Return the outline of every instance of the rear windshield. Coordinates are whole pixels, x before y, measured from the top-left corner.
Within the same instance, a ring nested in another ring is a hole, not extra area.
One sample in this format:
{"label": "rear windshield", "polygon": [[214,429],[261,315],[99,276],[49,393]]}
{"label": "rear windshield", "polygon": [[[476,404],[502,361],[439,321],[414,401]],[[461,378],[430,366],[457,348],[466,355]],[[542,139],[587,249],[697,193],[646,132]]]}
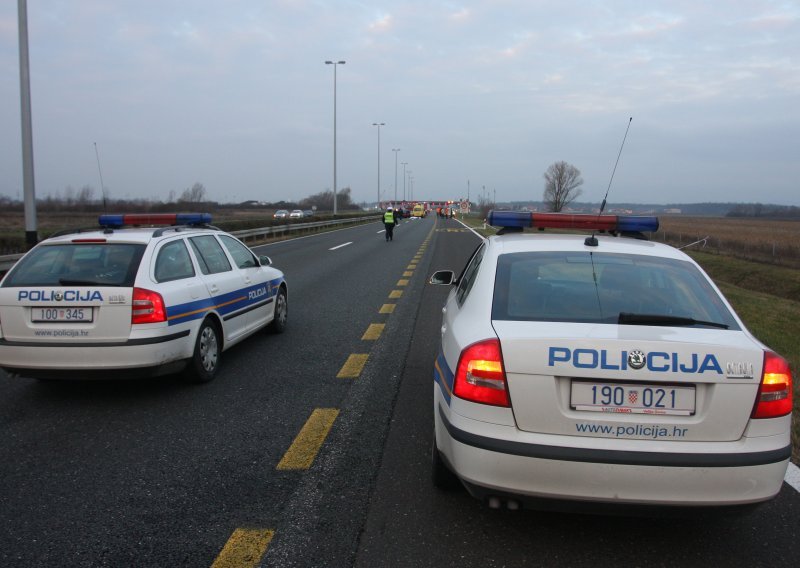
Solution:
{"label": "rear windshield", "polygon": [[739,329],[734,318],[719,296],[696,266],[685,261],[647,256],[575,252],[528,252],[501,255],[498,260],[492,314],[494,320],[603,323],[618,323],[620,313],[656,315],[674,318],[687,318],[726,325],[728,329]]}
{"label": "rear windshield", "polygon": [[76,243],[40,246],[21,259],[12,269],[3,283],[3,287],[40,286],[107,286],[132,287],[145,248],[144,244]]}

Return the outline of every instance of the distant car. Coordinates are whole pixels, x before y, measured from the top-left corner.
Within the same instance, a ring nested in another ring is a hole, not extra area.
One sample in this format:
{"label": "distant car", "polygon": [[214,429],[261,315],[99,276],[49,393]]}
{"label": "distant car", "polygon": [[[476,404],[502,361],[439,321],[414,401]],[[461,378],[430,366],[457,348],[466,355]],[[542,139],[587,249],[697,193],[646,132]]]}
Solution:
{"label": "distant car", "polygon": [[421,218],[425,217],[427,212],[424,206],[420,204],[416,204],[413,208],[411,214],[413,218]]}
{"label": "distant car", "polygon": [[290,214],[289,213],[289,218],[303,218],[304,214],[302,210],[292,210]]}
{"label": "distant car", "polygon": [[303,212],[303,216],[306,217],[312,217],[314,216],[314,212],[311,210],[304,210]]}
{"label": "distant car", "polygon": [[[551,506],[568,500],[574,506],[668,507],[673,506],[712,507],[752,505],[775,497],[781,488],[791,454],[792,375],[787,361],[755,339],[711,280],[690,256],[665,244],[645,240],[643,233],[658,230],[656,217],[545,214],[492,211],[486,220],[504,233],[481,242],[459,277],[449,270],[434,273],[430,283],[453,286],[443,310],[441,349],[434,366],[433,411],[435,420],[432,465],[434,484],[444,487],[457,479],[492,507]],[[522,234],[523,227],[596,230],[612,235]]]}
{"label": "distant car", "polygon": [[[234,236],[210,226],[210,214],[144,215],[101,215],[99,229],[69,232],[44,240],[19,260],[0,283],[0,366],[10,374],[43,379],[78,378],[114,379],[129,376],[154,376],[186,370],[195,382],[212,380],[220,367],[222,352],[265,327],[282,333],[288,321],[288,289],[282,272],[272,266],[269,257],[258,256]],[[144,227],[163,223],[171,226]]]}
{"label": "distant car", "polygon": [[289,218],[289,211],[287,210],[277,210],[273,215],[274,220],[275,219],[284,219]]}

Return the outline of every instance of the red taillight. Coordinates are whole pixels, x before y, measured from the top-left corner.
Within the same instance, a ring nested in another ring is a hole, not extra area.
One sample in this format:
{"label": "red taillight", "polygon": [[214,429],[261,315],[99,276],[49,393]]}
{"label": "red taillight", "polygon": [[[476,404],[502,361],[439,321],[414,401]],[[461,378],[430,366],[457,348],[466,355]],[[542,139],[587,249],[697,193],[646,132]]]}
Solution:
{"label": "red taillight", "polygon": [[131,323],[136,324],[158,323],[166,321],[166,311],[163,299],[161,295],[152,291],[140,288],[133,288]]}
{"label": "red taillight", "polygon": [[770,418],[788,415],[792,412],[792,374],[788,363],[785,359],[770,351],[765,351],[763,371],[755,406],[752,414],[752,418]]}
{"label": "red taillight", "polygon": [[490,339],[471,345],[462,351],[457,368],[454,384],[453,393],[457,397],[474,402],[491,405],[509,407],[510,404],[499,339]]}

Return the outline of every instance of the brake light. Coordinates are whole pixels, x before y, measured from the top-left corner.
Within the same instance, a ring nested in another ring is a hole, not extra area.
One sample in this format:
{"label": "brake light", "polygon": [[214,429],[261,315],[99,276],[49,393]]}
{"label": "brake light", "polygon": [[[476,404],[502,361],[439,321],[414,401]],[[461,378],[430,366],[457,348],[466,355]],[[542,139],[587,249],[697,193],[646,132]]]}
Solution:
{"label": "brake light", "polygon": [[499,340],[491,339],[472,344],[463,350],[459,359],[454,383],[453,394],[460,398],[478,403],[506,407],[510,406],[506,379]]}
{"label": "brake light", "polygon": [[765,351],[762,377],[753,412],[751,418],[770,418],[788,415],[792,412],[792,376],[788,361],[771,351]]}
{"label": "brake light", "polygon": [[133,288],[131,324],[139,324],[158,323],[167,321],[165,305],[162,296],[156,292],[140,288]]}

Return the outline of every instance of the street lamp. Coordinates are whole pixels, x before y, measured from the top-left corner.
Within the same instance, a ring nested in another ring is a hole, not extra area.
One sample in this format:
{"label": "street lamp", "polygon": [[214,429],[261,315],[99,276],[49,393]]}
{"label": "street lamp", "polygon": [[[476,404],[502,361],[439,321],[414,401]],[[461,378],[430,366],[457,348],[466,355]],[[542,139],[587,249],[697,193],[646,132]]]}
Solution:
{"label": "street lamp", "polygon": [[395,154],[395,181],[394,185],[395,191],[394,197],[395,205],[397,202],[397,169],[398,161],[397,163],[398,153],[401,149],[399,148],[393,148],[392,150]]}
{"label": "street lamp", "polygon": [[334,106],[333,119],[333,212],[334,218],[337,214],[337,165],[336,142],[337,137],[336,122],[336,110],[337,106],[336,101],[336,69],[338,65],[347,63],[341,59],[340,61],[325,61],[325,65],[333,65],[334,73],[334,92],[333,102]]}
{"label": "street lamp", "polygon": [[404,189],[403,192],[403,199],[404,203],[407,199],[406,198],[406,166],[409,164],[406,162],[402,162],[403,168]]}
{"label": "street lamp", "polygon": [[377,145],[378,153],[378,177],[377,188],[378,202],[378,206],[380,206],[381,197],[380,184],[380,128],[386,124],[384,123],[373,123],[372,125],[378,127],[378,141]]}

